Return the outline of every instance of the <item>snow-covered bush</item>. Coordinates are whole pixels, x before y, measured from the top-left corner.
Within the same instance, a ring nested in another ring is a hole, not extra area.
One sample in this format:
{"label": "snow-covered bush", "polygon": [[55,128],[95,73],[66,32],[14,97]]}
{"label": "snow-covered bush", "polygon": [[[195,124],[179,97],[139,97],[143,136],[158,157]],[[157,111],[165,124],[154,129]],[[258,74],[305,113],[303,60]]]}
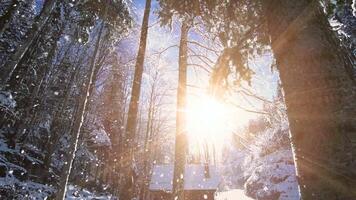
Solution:
{"label": "snow-covered bush", "polygon": [[258,199],[288,199],[293,200],[299,198],[297,181],[296,180],[295,169],[292,152],[288,141],[288,129],[282,129],[279,127],[273,129],[269,129],[262,134],[260,138],[257,139],[256,144],[256,150],[247,156],[244,161],[244,175],[246,179],[245,186],[245,192],[251,197]]}
{"label": "snow-covered bush", "polygon": [[235,135],[236,142],[233,148],[226,152],[227,155],[224,161],[225,165],[223,169],[224,177],[224,187],[240,188],[244,187],[245,192],[250,198],[265,200],[295,200],[299,199],[299,194],[293,157],[289,136],[289,126],[286,113],[285,106],[282,99],[282,92],[278,96],[273,103],[264,105],[264,111],[268,114],[257,119],[250,121],[244,133],[240,133]]}
{"label": "snow-covered bush", "polygon": [[91,131],[89,135],[90,139],[93,144],[93,145],[98,146],[111,146],[111,142],[109,137],[107,133],[102,126]]}
{"label": "snow-covered bush", "polygon": [[283,120],[278,123],[272,123],[270,128],[267,129],[258,134],[255,139],[250,145],[250,149],[254,150],[245,157],[243,166],[244,172],[244,176],[246,181],[244,186],[246,194],[251,197],[256,199],[271,200],[279,199],[282,200],[294,200],[299,199],[299,195],[295,169],[292,151],[289,138],[289,129],[287,120]]}
{"label": "snow-covered bush", "polygon": [[222,174],[222,180],[221,189],[224,191],[232,189],[242,189],[244,185],[245,181],[244,173],[243,162],[248,153],[246,149],[242,150],[233,147],[229,147],[224,150],[224,154],[227,155],[223,160],[224,165],[223,165],[221,170]]}
{"label": "snow-covered bush", "polygon": [[[245,191],[247,195],[253,198],[258,199],[270,200],[279,199],[288,199],[290,200],[299,199],[299,194],[298,194],[294,163],[291,159],[292,155],[290,150],[281,150],[264,157],[261,161],[254,165],[255,167],[250,167],[251,174],[246,174],[247,180],[245,184]],[[251,162],[257,162],[256,160]]]}
{"label": "snow-covered bush", "polygon": [[46,185],[30,181],[21,181],[17,179],[13,176],[10,175],[4,178],[0,178],[0,199],[27,199],[32,200],[43,199],[47,199],[54,193],[54,189]]}
{"label": "snow-covered bush", "polygon": [[13,97],[11,93],[9,92],[4,91],[0,91],[0,107],[6,108],[8,109],[12,109],[16,107],[16,102]]}

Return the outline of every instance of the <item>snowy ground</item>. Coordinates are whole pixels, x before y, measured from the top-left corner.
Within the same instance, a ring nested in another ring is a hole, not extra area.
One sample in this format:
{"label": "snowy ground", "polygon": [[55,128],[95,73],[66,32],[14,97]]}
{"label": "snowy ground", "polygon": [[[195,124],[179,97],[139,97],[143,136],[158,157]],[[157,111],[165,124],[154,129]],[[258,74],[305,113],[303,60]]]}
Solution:
{"label": "snowy ground", "polygon": [[236,189],[228,191],[224,192],[221,192],[217,194],[217,200],[253,200],[253,199],[248,197],[244,194],[244,190]]}
{"label": "snowy ground", "polygon": [[85,189],[81,188],[77,186],[69,185],[68,187],[66,200],[79,200],[86,199],[105,200],[113,200],[117,199],[116,197],[109,195],[101,194],[103,195],[93,193]]}

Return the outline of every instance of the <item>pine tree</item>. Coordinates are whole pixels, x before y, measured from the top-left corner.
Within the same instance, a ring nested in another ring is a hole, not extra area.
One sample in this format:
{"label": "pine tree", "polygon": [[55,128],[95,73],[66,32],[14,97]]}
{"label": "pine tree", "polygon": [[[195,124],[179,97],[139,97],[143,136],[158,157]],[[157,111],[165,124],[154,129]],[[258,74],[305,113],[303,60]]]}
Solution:
{"label": "pine tree", "polygon": [[22,44],[11,57],[4,65],[2,68],[2,72],[0,75],[0,86],[5,86],[7,83],[11,78],[14,71],[22,60],[26,55],[29,52],[31,45],[34,45],[36,39],[40,34],[43,28],[49,20],[55,7],[56,7],[56,0],[49,0],[45,2],[40,14],[37,18],[30,31],[28,31],[28,35],[27,35],[25,40]]}
{"label": "pine tree", "polygon": [[17,0],[13,0],[6,10],[4,14],[0,17],[0,36],[1,38],[5,30],[9,27],[11,18],[14,16],[17,6],[18,8],[19,1]]}

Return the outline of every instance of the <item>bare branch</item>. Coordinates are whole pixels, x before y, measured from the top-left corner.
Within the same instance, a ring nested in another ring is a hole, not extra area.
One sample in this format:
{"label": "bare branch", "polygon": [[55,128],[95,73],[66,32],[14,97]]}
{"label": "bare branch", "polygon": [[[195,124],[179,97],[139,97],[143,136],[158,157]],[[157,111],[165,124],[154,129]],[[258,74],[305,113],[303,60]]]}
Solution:
{"label": "bare branch", "polygon": [[245,108],[237,104],[230,101],[228,103],[238,108],[247,112],[258,114],[267,115],[269,114],[267,112],[252,110]]}
{"label": "bare branch", "polygon": [[190,64],[187,65],[189,66],[193,66],[198,67],[202,69],[208,73],[210,74],[212,72],[207,69],[206,68],[205,66],[198,64],[194,63],[190,63]]}
{"label": "bare branch", "polygon": [[188,43],[196,45],[210,51],[215,53],[217,55],[221,54],[220,53],[220,51],[213,49],[209,47],[203,45],[198,42],[194,41],[188,41]]}
{"label": "bare branch", "polygon": [[175,47],[180,47],[177,45],[173,45],[169,46],[163,49],[152,54],[153,55],[158,55],[156,54],[160,55],[172,48]]}
{"label": "bare branch", "polygon": [[241,87],[240,86],[241,90],[235,90],[236,92],[241,93],[245,95],[256,99],[264,102],[271,103],[273,102],[263,97],[257,95],[253,93],[249,90],[246,88],[242,86]]}
{"label": "bare branch", "polygon": [[160,20],[157,20],[157,21],[148,26],[148,28],[151,28],[156,25],[160,23]]}
{"label": "bare branch", "polygon": [[202,58],[203,60],[203,58],[212,63],[215,64],[215,62],[211,60],[211,59],[206,56],[198,54],[191,54],[187,56],[191,57],[195,57]]}

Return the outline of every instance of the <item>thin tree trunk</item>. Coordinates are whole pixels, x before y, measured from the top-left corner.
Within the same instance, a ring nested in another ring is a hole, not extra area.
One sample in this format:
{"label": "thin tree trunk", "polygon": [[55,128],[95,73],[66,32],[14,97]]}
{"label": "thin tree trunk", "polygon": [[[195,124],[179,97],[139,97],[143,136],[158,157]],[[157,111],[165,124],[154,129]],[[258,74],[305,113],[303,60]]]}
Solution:
{"label": "thin tree trunk", "polygon": [[[94,81],[93,79],[94,84],[91,85],[90,90],[90,94],[93,94],[93,92],[96,86],[96,83],[95,85],[97,78],[98,74],[102,66],[104,61],[105,61],[106,54],[105,54],[99,58],[98,59],[95,67],[94,74]],[[100,56],[99,54],[98,56]]]}
{"label": "thin tree trunk", "polygon": [[267,0],[264,6],[266,13],[269,33],[272,41],[272,47],[280,74],[286,102],[298,178],[302,199],[356,199],[356,100],[354,79],[346,71],[353,65],[348,59],[344,59],[344,53],[321,8],[318,1],[306,0]]}
{"label": "thin tree trunk", "polygon": [[135,68],[134,78],[132,88],[131,94],[131,98],[129,106],[128,116],[126,128],[126,139],[124,145],[125,156],[127,156],[123,161],[123,169],[126,169],[127,171],[124,178],[124,183],[121,188],[120,193],[120,199],[124,199],[131,200],[135,194],[135,190],[133,176],[133,156],[135,147],[134,146],[134,141],[136,133],[138,109],[140,94],[145,55],[147,40],[149,18],[151,6],[151,0],[146,0],[146,2],[144,14],[141,31],[140,41]]}
{"label": "thin tree trunk", "polygon": [[[102,22],[96,43],[94,53],[90,65],[89,77],[87,79],[85,86],[84,96],[81,101],[79,105],[79,109],[75,117],[74,127],[71,132],[71,136],[75,140],[70,144],[69,151],[69,161],[64,167],[62,178],[61,177],[58,193],[56,197],[57,200],[65,200],[66,188],[72,168],[73,163],[77,149],[77,146],[82,126],[84,118],[84,114],[86,110],[87,106],[87,102],[89,95],[90,89],[94,83],[93,78],[94,80],[95,64],[96,58],[97,56],[102,33],[104,26],[104,22]],[[107,5],[105,9],[107,11]]]}
{"label": "thin tree trunk", "polygon": [[149,156],[151,152],[150,145],[149,144],[151,140],[152,134],[151,129],[153,121],[153,116],[154,102],[153,102],[155,90],[155,83],[153,83],[149,100],[149,107],[147,115],[147,120],[146,127],[144,144],[143,153],[142,160],[143,158],[143,180],[141,185],[140,194],[140,200],[144,200],[144,196],[146,188],[148,184],[147,179],[148,181],[148,168],[147,170],[150,161]]}
{"label": "thin tree trunk", "polygon": [[187,70],[187,43],[189,27],[186,21],[182,21],[181,36],[179,51],[179,76],[178,83],[177,102],[176,125],[175,153],[174,166],[173,187],[172,200],[184,200],[184,175],[186,160],[187,143],[186,132],[186,116],[185,112],[186,104]]}
{"label": "thin tree trunk", "polygon": [[18,6],[18,0],[13,0],[11,4],[3,16],[0,17],[0,38],[8,27],[9,27],[11,18],[12,18],[15,13],[16,9]]}
{"label": "thin tree trunk", "polygon": [[29,30],[25,40],[17,49],[16,51],[4,65],[1,69],[0,78],[0,87],[5,87],[7,83],[11,78],[14,71],[18,65],[18,64],[22,62],[22,60],[25,56],[26,52],[27,53],[37,37],[45,26],[49,20],[53,12],[56,5],[57,0],[46,0],[46,1],[40,15],[32,26],[33,27]]}

